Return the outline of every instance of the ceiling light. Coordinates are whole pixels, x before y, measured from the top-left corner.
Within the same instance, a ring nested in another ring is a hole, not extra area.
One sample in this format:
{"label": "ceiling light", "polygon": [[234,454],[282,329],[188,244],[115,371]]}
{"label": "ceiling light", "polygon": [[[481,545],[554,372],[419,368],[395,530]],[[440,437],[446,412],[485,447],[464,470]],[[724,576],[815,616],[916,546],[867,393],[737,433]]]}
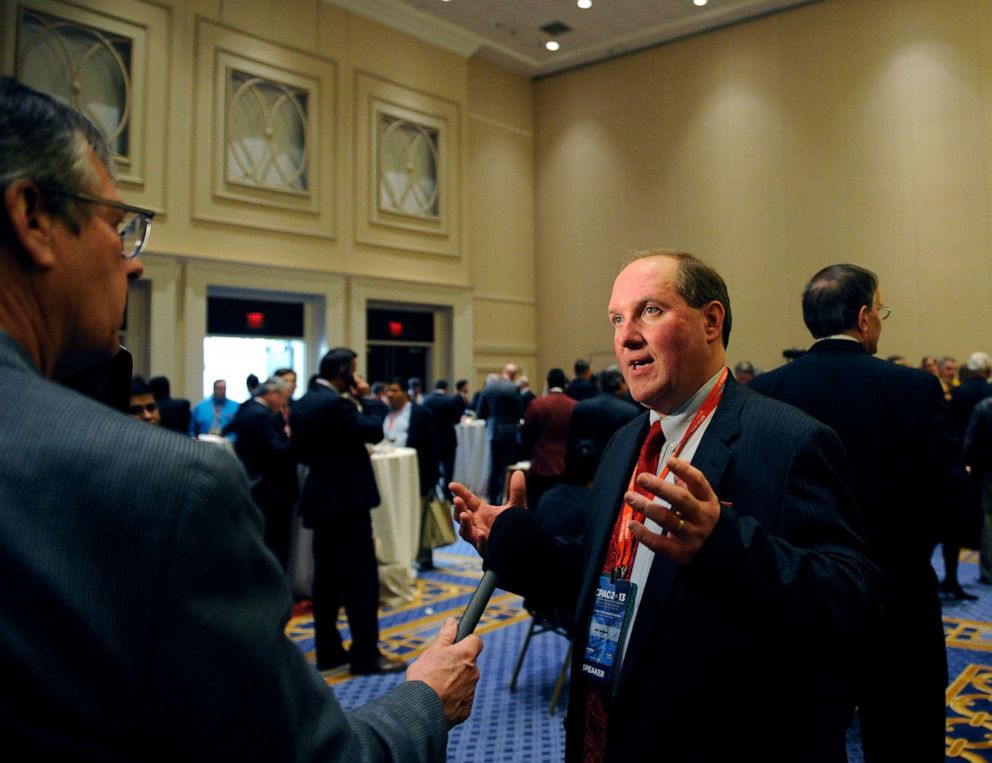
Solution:
{"label": "ceiling light", "polygon": [[545,43],[546,49],[553,52],[559,50],[560,46],[559,42],[555,40],[550,40]]}
{"label": "ceiling light", "polygon": [[693,0],[693,4],[698,7],[702,7],[706,5],[708,1],[709,0]]}
{"label": "ceiling light", "polygon": [[583,9],[588,9],[592,7],[592,0],[577,0],[577,4],[578,8]]}

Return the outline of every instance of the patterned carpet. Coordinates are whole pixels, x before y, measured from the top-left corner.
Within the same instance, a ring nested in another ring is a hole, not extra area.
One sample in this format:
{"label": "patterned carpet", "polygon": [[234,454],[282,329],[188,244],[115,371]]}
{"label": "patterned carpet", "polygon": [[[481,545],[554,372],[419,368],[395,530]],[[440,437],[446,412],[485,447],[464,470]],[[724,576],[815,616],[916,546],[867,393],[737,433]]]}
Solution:
{"label": "patterned carpet", "polygon": [[[563,718],[568,684],[554,714],[549,714],[550,700],[569,645],[565,638],[550,632],[533,637],[514,693],[507,688],[530,622],[519,596],[497,590],[476,631],[486,643],[479,660],[481,675],[472,716],[449,735],[448,761],[519,761],[524,748],[527,760],[562,761],[564,752]],[[951,682],[947,691],[947,761],[992,762],[992,586],[977,583],[977,553],[964,551],[959,572],[961,584],[980,599],[963,602],[944,600],[944,618]],[[391,654],[413,660],[433,639],[446,616],[460,616],[482,574],[477,554],[461,541],[434,552],[436,569],[419,575],[416,600],[408,605],[380,611],[382,647]],[[324,674],[344,708],[353,708],[381,694],[403,680],[401,675],[352,677],[345,667]],[[287,634],[313,662],[313,621],[305,602],[287,626]],[[862,763],[857,726],[848,733],[848,756],[850,763]],[[943,576],[939,548],[933,559],[934,568]],[[342,617],[338,625],[347,642],[347,621]]]}

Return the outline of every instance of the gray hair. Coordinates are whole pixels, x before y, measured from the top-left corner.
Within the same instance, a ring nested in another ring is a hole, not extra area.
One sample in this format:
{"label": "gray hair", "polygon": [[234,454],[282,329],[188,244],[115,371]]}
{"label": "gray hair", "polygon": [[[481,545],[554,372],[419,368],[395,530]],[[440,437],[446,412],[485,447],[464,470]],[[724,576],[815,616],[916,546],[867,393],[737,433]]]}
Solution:
{"label": "gray hair", "polygon": [[256,396],[263,396],[274,391],[284,394],[288,393],[290,385],[285,379],[277,376],[272,376],[267,379],[256,386],[252,394]]}
{"label": "gray hair", "polygon": [[94,192],[99,186],[99,179],[89,158],[91,149],[112,175],[114,170],[112,155],[104,137],[94,125],[77,111],[47,95],[34,90],[8,77],[0,78],[0,193],[17,180],[27,179],[34,183],[44,196],[49,212],[78,235],[80,222],[89,219],[89,206],[78,204],[60,192],[77,193]]}
{"label": "gray hair", "polygon": [[979,351],[971,354],[966,365],[967,369],[973,373],[982,374],[992,371],[992,360],[987,353]]}

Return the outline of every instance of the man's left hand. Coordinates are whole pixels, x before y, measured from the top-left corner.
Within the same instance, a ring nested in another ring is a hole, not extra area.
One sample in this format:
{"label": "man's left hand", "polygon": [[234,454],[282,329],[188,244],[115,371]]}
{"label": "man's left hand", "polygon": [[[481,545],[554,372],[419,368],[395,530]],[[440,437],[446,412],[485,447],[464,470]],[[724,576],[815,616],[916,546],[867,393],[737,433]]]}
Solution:
{"label": "man's left hand", "polygon": [[634,538],[655,552],[668,558],[678,565],[683,565],[692,560],[712,531],[720,516],[720,502],[702,472],[685,461],[674,457],[667,461],[668,468],[675,477],[674,484],[644,472],[637,477],[638,485],[671,504],[670,509],[632,491],[625,494],[625,500],[637,510],[660,525],[668,534],[654,533],[641,522],[630,522],[630,529]]}

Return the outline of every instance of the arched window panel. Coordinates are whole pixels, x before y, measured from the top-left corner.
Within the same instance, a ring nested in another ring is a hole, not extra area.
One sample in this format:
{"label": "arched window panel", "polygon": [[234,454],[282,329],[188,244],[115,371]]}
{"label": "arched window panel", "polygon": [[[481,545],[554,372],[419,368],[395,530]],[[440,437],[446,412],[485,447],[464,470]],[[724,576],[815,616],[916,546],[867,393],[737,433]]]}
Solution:
{"label": "arched window panel", "polygon": [[308,190],[309,161],[308,110],[308,94],[306,90],[231,68],[228,75],[226,123],[227,127],[226,175],[228,182],[290,192],[304,192]]}
{"label": "arched window panel", "polygon": [[[141,153],[146,138],[143,134],[144,82],[149,36],[165,36],[166,29],[145,23],[133,23],[52,0],[36,0],[30,3],[8,5],[4,14],[5,23],[12,20],[15,29],[13,71],[18,80],[67,103],[91,120],[101,131],[111,147],[121,180],[133,186],[142,186],[146,180]],[[153,8],[147,18],[136,18],[136,22],[162,20],[161,12]]]}
{"label": "arched window panel", "polygon": [[364,72],[356,72],[356,144],[355,149],[357,198],[355,235],[358,242],[410,251],[460,257],[458,167],[460,127],[460,114],[458,103],[437,96],[410,89]]}
{"label": "arched window panel", "polygon": [[192,156],[194,218],[210,222],[332,239],[335,234],[334,205],[335,169],[334,165],[336,64],[327,59],[269,43],[199,18],[197,25],[197,47],[193,151]]}
{"label": "arched window panel", "polygon": [[378,170],[379,206],[381,211],[434,220],[440,217],[440,191],[438,182],[439,154],[439,130],[380,111],[378,126]]}

